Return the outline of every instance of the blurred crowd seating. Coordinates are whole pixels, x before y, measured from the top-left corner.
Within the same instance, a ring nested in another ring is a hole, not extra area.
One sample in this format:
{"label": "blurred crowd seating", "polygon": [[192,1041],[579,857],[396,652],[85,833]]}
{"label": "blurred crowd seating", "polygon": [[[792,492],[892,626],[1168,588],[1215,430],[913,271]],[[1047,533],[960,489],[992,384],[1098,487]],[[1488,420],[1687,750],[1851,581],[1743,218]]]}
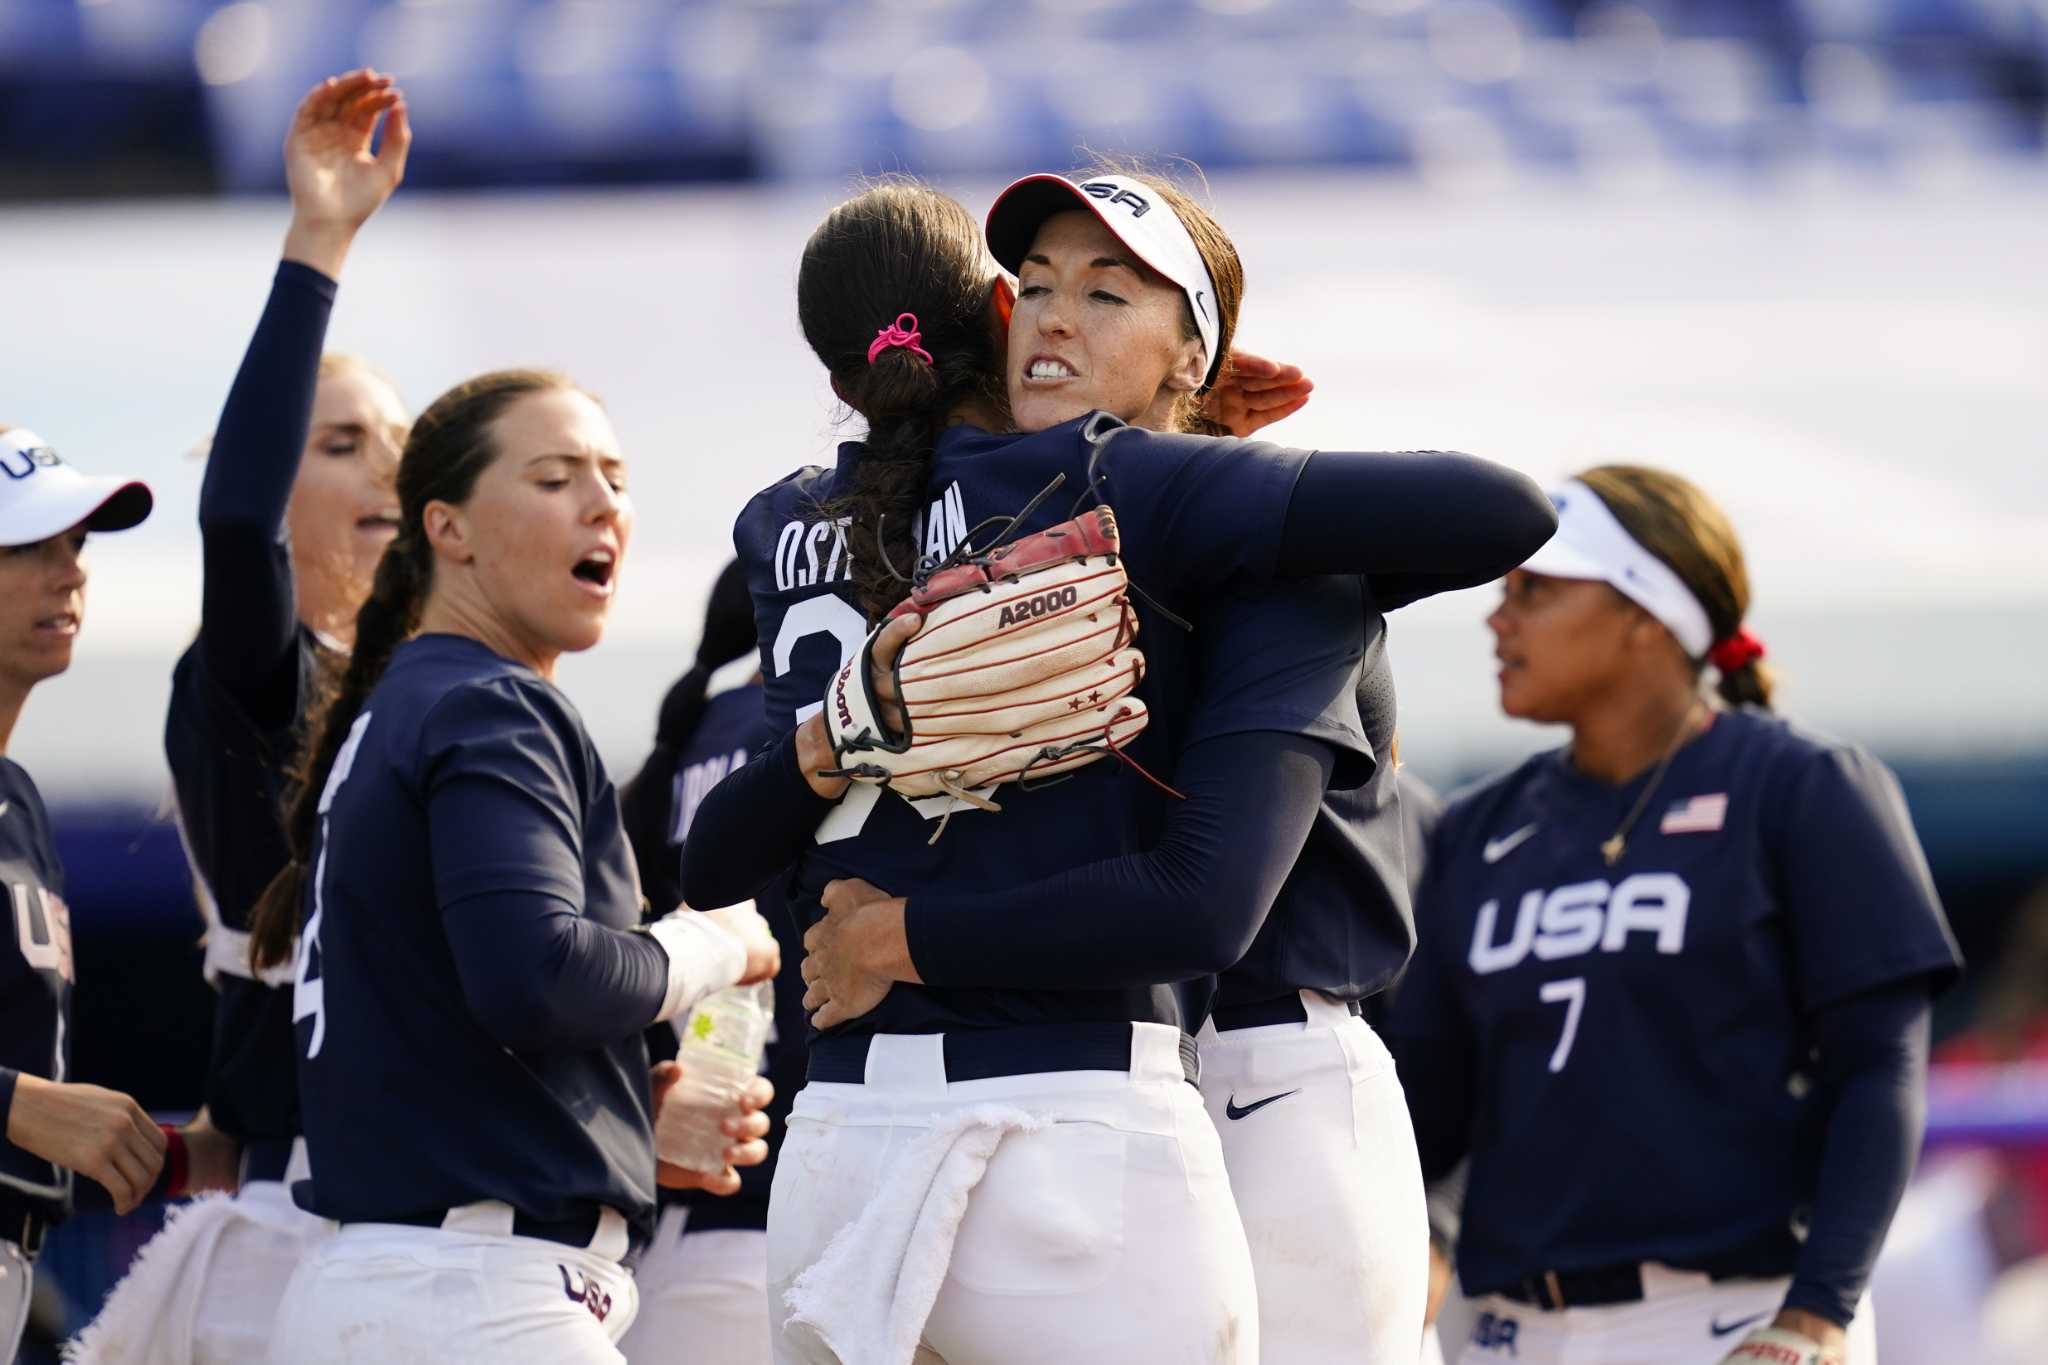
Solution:
{"label": "blurred crowd seating", "polygon": [[364,62],[403,76],[425,139],[413,165],[419,183],[467,185],[842,176],[853,170],[967,173],[1071,162],[1077,147],[1187,157],[1208,164],[1411,166],[1425,175],[1476,176],[1512,171],[1627,180],[1670,167],[1748,177],[1818,166],[1911,174],[1998,157],[2041,158],[2048,112],[2048,0],[237,0],[0,0],[0,168],[16,193],[145,190],[167,174],[241,190],[276,184],[278,131],[293,101],[318,76]]}

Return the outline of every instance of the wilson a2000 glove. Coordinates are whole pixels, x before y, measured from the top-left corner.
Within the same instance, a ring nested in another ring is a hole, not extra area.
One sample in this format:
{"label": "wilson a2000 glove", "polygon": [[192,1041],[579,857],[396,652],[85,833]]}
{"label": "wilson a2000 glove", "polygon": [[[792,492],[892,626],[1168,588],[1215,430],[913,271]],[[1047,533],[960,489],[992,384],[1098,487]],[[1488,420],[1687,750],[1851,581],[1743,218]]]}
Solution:
{"label": "wilson a2000 glove", "polygon": [[900,732],[889,729],[873,685],[872,650],[878,629],[834,677],[823,704],[826,724],[843,776],[884,786],[912,799],[949,793],[990,811],[1000,806],[974,789],[1064,773],[1098,760],[1136,737],[1148,723],[1144,704],[1131,694],[1143,676],[1144,656],[1131,643],[1137,630],[1113,512],[1104,505],[1070,521],[987,552],[968,553],[930,574],[890,614],[890,620],[915,612],[924,620],[890,670],[904,718]]}

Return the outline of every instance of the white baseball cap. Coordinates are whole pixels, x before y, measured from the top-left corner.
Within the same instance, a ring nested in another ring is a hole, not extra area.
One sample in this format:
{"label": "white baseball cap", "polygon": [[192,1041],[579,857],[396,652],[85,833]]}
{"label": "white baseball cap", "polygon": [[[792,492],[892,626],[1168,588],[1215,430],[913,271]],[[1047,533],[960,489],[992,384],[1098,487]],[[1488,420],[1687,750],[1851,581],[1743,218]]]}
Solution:
{"label": "white baseball cap", "polygon": [[1668,628],[1689,656],[1699,660],[1715,642],[1707,611],[1674,571],[1630,536],[1603,500],[1591,488],[1573,479],[1548,494],[1558,513],[1557,533],[1520,567],[1529,573],[1556,578],[1604,581],[1641,606]]}
{"label": "white baseball cap", "polygon": [[1035,174],[1015,181],[996,198],[986,218],[985,235],[991,254],[1006,271],[1017,274],[1041,225],[1050,217],[1079,207],[1090,211],[1147,266],[1185,291],[1205,349],[1205,384],[1213,381],[1220,362],[1219,347],[1220,326],[1214,281],[1188,229],[1156,188],[1137,178],[1116,174],[1096,176],[1078,182],[1056,174]]}
{"label": "white baseball cap", "polygon": [[41,542],[82,524],[92,531],[115,531],[131,528],[146,519],[153,506],[153,496],[145,483],[130,479],[88,476],[67,464],[35,432],[17,428],[0,433],[0,546],[19,546]]}

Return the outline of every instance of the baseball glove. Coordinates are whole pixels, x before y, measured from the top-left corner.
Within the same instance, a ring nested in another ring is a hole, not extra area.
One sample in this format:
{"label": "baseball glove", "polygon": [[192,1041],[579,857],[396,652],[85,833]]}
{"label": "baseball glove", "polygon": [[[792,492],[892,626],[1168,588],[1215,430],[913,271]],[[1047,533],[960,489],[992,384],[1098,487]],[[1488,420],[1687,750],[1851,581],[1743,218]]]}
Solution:
{"label": "baseball glove", "polygon": [[891,669],[904,718],[900,733],[883,723],[883,702],[874,694],[871,654],[878,629],[834,677],[823,705],[826,724],[840,767],[832,774],[886,787],[910,799],[949,794],[987,810],[1001,808],[978,788],[1066,773],[1103,758],[1138,735],[1148,723],[1144,703],[1131,694],[1143,676],[1144,658],[1131,642],[1137,630],[1113,512],[1104,505],[1070,521],[981,554],[967,552],[929,573],[889,615],[922,614],[923,622]]}

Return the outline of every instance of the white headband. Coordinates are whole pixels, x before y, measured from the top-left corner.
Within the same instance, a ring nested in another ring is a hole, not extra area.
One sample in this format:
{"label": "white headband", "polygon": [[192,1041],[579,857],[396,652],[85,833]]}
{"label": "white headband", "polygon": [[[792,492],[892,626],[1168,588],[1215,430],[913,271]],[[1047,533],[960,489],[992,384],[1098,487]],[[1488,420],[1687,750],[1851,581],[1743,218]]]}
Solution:
{"label": "white headband", "polygon": [[1703,658],[1715,641],[1707,612],[1677,574],[1630,536],[1603,500],[1584,484],[1573,479],[1549,494],[1560,518],[1556,535],[1520,567],[1528,572],[1551,577],[1604,581],[1638,604],[1666,626],[1691,658]]}
{"label": "white headband", "polygon": [[1220,325],[1215,285],[1203,258],[1185,224],[1156,188],[1137,178],[1115,174],[1096,176],[1077,182],[1060,175],[1040,174],[1021,178],[1003,191],[990,208],[985,227],[990,252],[1007,271],[1017,274],[1040,224],[1056,213],[1084,206],[1146,265],[1185,292],[1204,347],[1204,383],[1213,381],[1219,362]]}

